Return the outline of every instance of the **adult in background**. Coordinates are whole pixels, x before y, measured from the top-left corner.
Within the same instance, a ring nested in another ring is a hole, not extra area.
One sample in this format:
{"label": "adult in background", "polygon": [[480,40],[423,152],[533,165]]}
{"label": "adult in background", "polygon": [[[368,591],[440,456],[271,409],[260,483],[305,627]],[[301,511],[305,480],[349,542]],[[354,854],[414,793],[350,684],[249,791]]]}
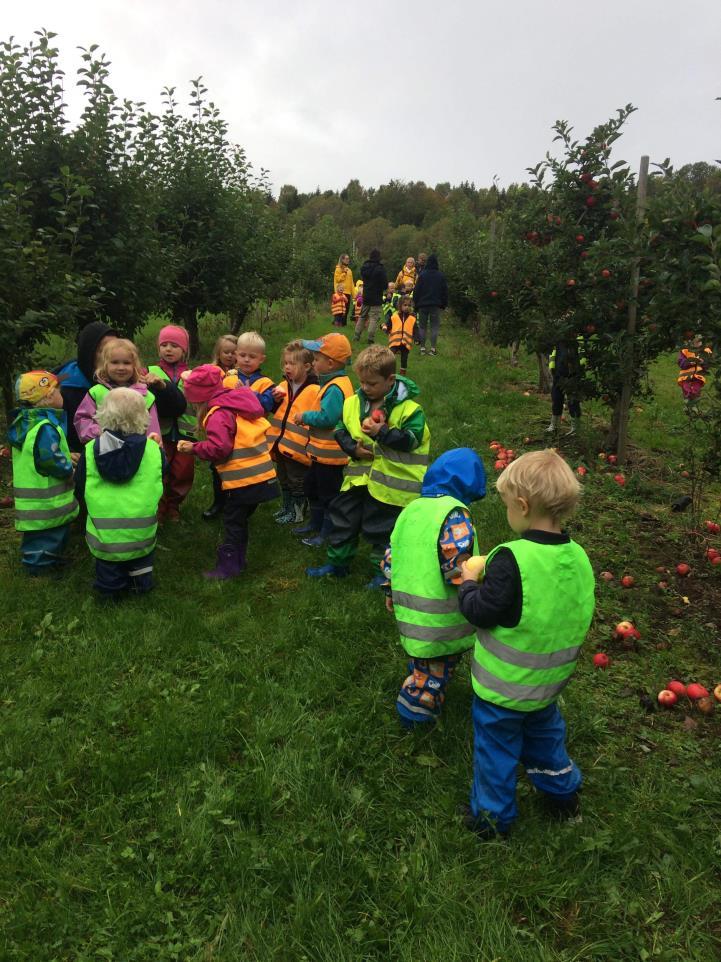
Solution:
{"label": "adult in background", "polygon": [[348,316],[351,304],[354,300],[354,284],[352,272],[350,265],[350,256],[347,254],[342,254],[339,259],[334,271],[333,293],[337,292],[340,285],[346,297],[346,309],[339,326],[347,326]]}
{"label": "adult in background", "polygon": [[425,355],[427,337],[430,327],[430,336],[431,344],[429,354],[434,357],[437,353],[436,346],[442,310],[446,309],[448,302],[448,288],[446,278],[439,268],[437,255],[429,254],[426,266],[417,281],[413,294],[418,323],[418,333],[420,345],[420,353]]}
{"label": "adult in background", "polygon": [[101,321],[93,321],[81,329],[77,339],[77,358],[63,364],[55,373],[60,380],[60,390],[67,422],[66,434],[69,448],[73,452],[83,452],[84,446],[78,437],[74,424],[74,418],[78,407],[94,383],[94,375],[103,346],[109,341],[119,336],[118,331]]}
{"label": "adult in background", "polygon": [[360,315],[355,327],[354,340],[359,341],[364,329],[367,325],[369,345],[374,342],[375,332],[380,318],[382,299],[388,284],[386,269],[382,263],[380,253],[377,249],[373,249],[361,267],[361,278],[363,282],[363,303]]}
{"label": "adult in background", "polygon": [[411,286],[410,291],[411,293],[417,281],[417,271],[415,261],[413,257],[408,257],[398,274],[396,280],[396,289],[402,293],[409,293],[408,289],[406,285],[410,283]]}
{"label": "adult in background", "polygon": [[416,273],[418,278],[422,274],[425,269],[427,265],[427,261],[428,257],[427,253],[422,252],[418,254],[416,260]]}

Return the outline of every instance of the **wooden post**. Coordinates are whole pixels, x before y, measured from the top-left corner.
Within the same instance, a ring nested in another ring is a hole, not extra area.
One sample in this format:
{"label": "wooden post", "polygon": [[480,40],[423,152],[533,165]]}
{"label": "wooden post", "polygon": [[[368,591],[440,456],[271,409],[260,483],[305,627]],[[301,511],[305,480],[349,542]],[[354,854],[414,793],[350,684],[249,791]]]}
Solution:
{"label": "wooden post", "polygon": [[[636,374],[634,337],[636,332],[640,267],[640,254],[637,253],[633,261],[630,284],[627,327],[627,345],[628,349],[624,358],[624,367],[621,395],[619,400],[618,419],[617,455],[619,466],[625,462],[626,455],[629,416],[633,387],[633,380]],[[637,239],[638,229],[644,218],[646,203],[649,157],[644,155],[641,159],[637,189],[636,217]]]}

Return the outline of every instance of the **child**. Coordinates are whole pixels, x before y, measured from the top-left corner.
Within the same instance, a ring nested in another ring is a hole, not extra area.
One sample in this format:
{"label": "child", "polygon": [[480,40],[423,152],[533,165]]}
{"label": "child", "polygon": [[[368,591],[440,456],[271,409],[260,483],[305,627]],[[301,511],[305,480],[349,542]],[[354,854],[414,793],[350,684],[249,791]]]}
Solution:
{"label": "child", "polygon": [[100,429],[95,417],[99,406],[104,397],[113,389],[122,386],[135,390],[143,397],[149,412],[148,434],[160,434],[160,426],[155,401],[155,395],[144,381],[144,377],[137,349],[130,340],[116,338],[109,341],[103,346],[99,364],[95,371],[95,383],[90,389],[76,411],[74,422],[78,437],[84,445],[100,436]]}
{"label": "child", "polygon": [[347,254],[342,254],[339,259],[334,271],[333,288],[337,291],[339,284],[346,297],[346,306],[345,313],[342,319],[339,319],[340,326],[347,326],[347,320],[348,310],[354,294],[354,287],[352,271],[350,267],[350,256]]}
{"label": "child", "polygon": [[212,365],[200,365],[185,378],[185,391],[188,401],[198,405],[198,419],[206,432],[206,440],[200,442],[178,441],[180,451],[215,463],[224,492],[223,509],[224,537],[218,550],[216,568],[205,573],[205,577],[223,580],[236,577],[246,568],[249,519],[260,503],[274,499],[279,495],[275,471],[269,453],[266,435],[269,425],[264,415],[259,396],[244,385],[232,389],[224,388],[222,370]]}
{"label": "child", "polygon": [[[371,559],[375,573],[384,554],[396,520],[404,507],[420,496],[423,478],[429,461],[430,435],[422,409],[413,398],[420,392],[412,380],[395,375],[396,359],[389,349],[378,345],[371,345],[359,354],[354,367],[362,386],[344,403],[341,423],[335,433],[336,440],[350,459],[344,471],[341,491],[328,507],[332,529],[329,535],[328,561],[325,565],[306,569],[309,577],[345,577],[349,572],[349,565],[356,552],[360,533],[372,544]],[[378,572],[367,587],[381,587],[385,582],[384,576]]]}
{"label": "child", "polygon": [[156,541],[158,505],[163,492],[164,459],[159,434],[146,436],[149,414],[144,397],[131,388],[118,388],[107,392],[98,407],[97,419],[100,435],[87,443],[78,465],[76,482],[87,506],[86,541],[95,559],[95,587],[105,599],[117,599],[126,591],[141,595],[153,589],[153,558]]}
{"label": "child", "polygon": [[180,521],[180,506],[192,487],[194,476],[194,459],[190,455],[178,453],[177,442],[182,438],[194,440],[195,436],[196,420],[192,412],[187,409],[187,403],[182,396],[183,410],[177,415],[163,416],[160,406],[166,395],[178,392],[183,395],[183,373],[189,369],[186,362],[189,346],[188,332],[184,328],[173,325],[166,325],[160,331],[158,337],[159,363],[149,367],[146,382],[152,389],[157,385],[159,391],[156,399],[159,409],[159,417],[165,455],[168,466],[164,481],[164,492],[158,510],[159,520]]}
{"label": "child", "polygon": [[338,284],[334,293],[331,299],[331,303],[332,325],[338,327],[346,325],[346,312],[348,303],[347,296],[344,292],[344,284]]}
{"label": "child", "polygon": [[412,298],[403,295],[400,302],[399,310],[393,314],[390,320],[388,332],[389,336],[389,348],[395,356],[400,355],[400,368],[399,373],[404,376],[407,372],[408,358],[414,342],[416,326],[416,319],[412,311]]}
{"label": "child", "polygon": [[262,374],[260,369],[266,358],[266,347],[264,339],[255,331],[248,331],[241,334],[238,338],[235,359],[235,369],[228,372],[223,381],[223,387],[232,388],[239,386],[247,387],[257,394],[264,411],[269,412],[275,409],[276,403],[273,395],[274,385],[271,379]]}
{"label": "child", "polygon": [[505,469],[497,481],[497,489],[506,507],[509,526],[521,538],[498,546],[487,556],[482,583],[468,561],[461,565],[463,582],[459,591],[459,611],[478,629],[472,665],[474,745],[474,777],[465,824],[484,838],[506,834],[517,815],[515,796],[518,765],[521,761],[552,814],[563,818],[577,814],[581,774],[565,750],[565,724],[556,702],[574,672],[576,661],[594,612],[594,575],[586,552],[562,530],[561,523],[573,513],[580,495],[580,484],[566,462],[552,449],[524,454]]}
{"label": "child", "polygon": [[571,419],[571,429],[565,434],[574,435],[581,427],[581,407],[579,399],[579,387],[587,361],[583,353],[584,339],[580,334],[576,339],[563,340],[552,350],[549,359],[549,370],[552,375],[551,400],[552,404],[552,414],[551,421],[546,429],[547,433],[553,433],[559,430],[566,394],[568,397],[568,408]]}
{"label": "child", "polygon": [[390,320],[394,312],[397,308],[397,302],[401,299],[396,293],[396,286],[394,282],[389,282],[386,291],[383,295],[381,310],[381,325],[383,330],[387,332],[390,325]]}
{"label": "child", "polygon": [[414,257],[408,257],[398,274],[396,280],[396,286],[406,294],[406,285],[410,285],[410,291],[412,292],[417,279],[417,275]]}
{"label": "child", "polygon": [[310,505],[308,524],[294,530],[294,534],[301,536],[305,545],[316,547],[324,544],[331,527],[328,509],[330,503],[340,490],[348,458],[334,438],[334,431],[341,418],[344,401],[353,394],[353,386],[345,371],[345,365],[351,355],[351,347],[347,337],[339,333],[330,333],[316,341],[302,341],[302,346],[313,353],[313,369],[320,386],[311,409],[295,414],[295,424],[310,429],[307,453],[310,458],[310,466],[305,482],[305,493]]}
{"label": "child", "polygon": [[421,495],[401,512],[391,533],[391,543],[381,567],[390,584],[386,587],[388,608],[395,613],[404,649],[410,658],[409,671],[397,697],[396,707],[404,728],[433,722],[439,717],[445,698],[445,691],[463,652],[473,647],[475,636],[473,629],[458,610],[457,587],[460,582],[459,562],[469,557],[473,550],[475,533],[468,506],[486,495],[486,479],[482,462],[471,449],[461,448],[445,452],[431,464],[423,480]]}
{"label": "child", "polygon": [[59,564],[69,536],[70,522],[78,516],[79,508],[74,494],[73,473],[73,459],[80,456],[71,455],[64,430],[63,401],[58,378],[48,371],[38,370],[21,374],[14,385],[18,407],[13,413],[8,435],[12,451],[13,485],[16,530],[22,531],[21,562],[29,573],[38,574]]}
{"label": "child", "polygon": [[705,376],[710,363],[710,358],[712,353],[711,348],[707,347],[702,350],[703,340],[699,335],[688,342],[688,346],[682,349],[678,357],[678,365],[681,372],[677,378],[677,382],[682,391],[685,401],[689,404],[697,401],[706,380]]}
{"label": "child", "polygon": [[319,390],[317,378],[313,372],[313,354],[303,346],[302,341],[294,340],[286,345],[281,358],[284,380],[274,391],[278,406],[272,417],[267,437],[275,464],[283,502],[274,519],[280,524],[299,523],[303,521],[305,505],[304,483],[311,462],[307,450],[309,438],[309,427],[296,423],[296,416],[310,410],[313,406]]}
{"label": "child", "polygon": [[103,347],[108,341],[119,337],[118,332],[103,322],[94,320],[81,329],[77,338],[77,358],[67,362],[54,372],[60,381],[60,390],[63,397],[66,420],[66,432],[68,444],[71,452],[82,453],[83,445],[78,438],[74,426],[74,418],[78,407],[93,384],[94,373],[99,364]]}
{"label": "child", "polygon": [[356,284],[356,288],[354,306],[354,324],[358,325],[363,305],[363,280],[358,280]]}
{"label": "child", "polygon": [[210,363],[221,368],[225,374],[234,367],[238,339],[236,335],[230,334],[224,334],[219,337],[215,343],[212,353]]}
{"label": "child", "polygon": [[[231,334],[225,334],[218,338],[213,349],[210,363],[221,368],[225,375],[234,367],[238,336]],[[213,503],[201,513],[203,520],[210,521],[217,517],[222,511],[223,494],[219,477],[212,461],[210,467],[213,490]]]}

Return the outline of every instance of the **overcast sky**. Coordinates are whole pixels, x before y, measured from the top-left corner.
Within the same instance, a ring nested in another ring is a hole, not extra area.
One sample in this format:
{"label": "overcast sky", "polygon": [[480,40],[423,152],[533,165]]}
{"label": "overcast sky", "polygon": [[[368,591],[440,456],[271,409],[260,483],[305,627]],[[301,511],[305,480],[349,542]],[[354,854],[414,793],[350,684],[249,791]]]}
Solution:
{"label": "overcast sky", "polygon": [[6,2],[0,19],[2,35],[26,43],[40,26],[57,32],[69,88],[79,61],[76,46],[98,43],[112,62],[110,83],[117,95],[143,101],[159,110],[161,88],[174,85],[185,98],[189,79],[202,74],[211,96],[255,167],[268,169],[275,189],[290,182],[303,191],[343,187],[352,177],[369,187],[395,179],[458,183],[466,179],[487,187],[496,174],[501,185],[525,179],[525,168],[539,161],[551,144],[550,127],[557,118],[568,119],[582,136],[629,101],[637,107],[616,150],[635,167],[642,152],[658,162],[669,155],[675,165],[721,158],[721,55],[721,2],[717,0],[606,0],[602,4],[565,0],[460,0],[404,2],[367,0],[357,4],[294,0],[29,0]]}

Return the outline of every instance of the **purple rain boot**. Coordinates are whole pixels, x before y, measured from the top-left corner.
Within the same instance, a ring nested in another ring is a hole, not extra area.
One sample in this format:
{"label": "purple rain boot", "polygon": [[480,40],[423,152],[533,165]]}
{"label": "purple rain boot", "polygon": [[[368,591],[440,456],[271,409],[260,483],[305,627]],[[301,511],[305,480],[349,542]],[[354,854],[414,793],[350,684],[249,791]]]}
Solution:
{"label": "purple rain boot", "polygon": [[213,570],[204,572],[204,577],[208,579],[222,580],[226,580],[239,576],[245,565],[245,545],[241,548],[234,545],[223,544],[218,548],[216,566]]}

